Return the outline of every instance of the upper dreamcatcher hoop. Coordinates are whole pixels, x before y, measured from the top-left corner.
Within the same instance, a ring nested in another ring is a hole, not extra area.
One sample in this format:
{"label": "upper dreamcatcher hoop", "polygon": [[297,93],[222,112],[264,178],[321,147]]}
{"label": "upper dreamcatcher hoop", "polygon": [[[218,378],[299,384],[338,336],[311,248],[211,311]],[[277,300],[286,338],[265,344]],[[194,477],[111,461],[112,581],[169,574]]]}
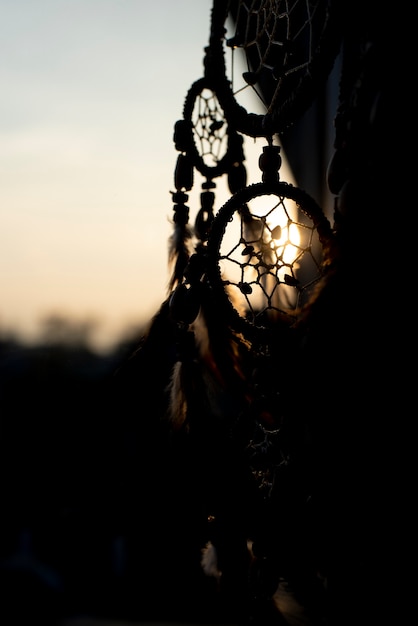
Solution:
{"label": "upper dreamcatcher hoop", "polygon": [[[186,97],[182,119],[175,124],[174,141],[179,154],[175,171],[174,214],[175,231],[171,239],[170,258],[176,262],[170,283],[172,315],[181,323],[190,324],[198,314],[202,284],[208,285],[229,326],[252,341],[261,340],[265,344],[271,324],[279,318],[292,322],[300,309],[309,299],[313,287],[322,275],[325,255],[332,244],[332,229],[321,209],[307,193],[280,180],[279,171],[281,165],[280,146],[274,144],[278,137],[294,124],[310,106],[329,75],[340,46],[341,39],[339,13],[335,2],[330,0],[228,0],[213,0],[209,45],[205,48],[204,76],[193,84]],[[267,142],[259,159],[263,182],[247,186],[243,137],[265,138]],[[203,176],[201,203],[193,229],[189,225],[188,193],[193,186],[195,169]],[[215,215],[215,179],[225,175],[232,196]],[[239,102],[244,90],[253,90],[262,104],[263,113],[250,112]],[[237,86],[236,60],[244,63],[238,77],[242,84]],[[230,55],[228,66],[225,60],[228,51]]]}
{"label": "upper dreamcatcher hoop", "polygon": [[[210,80],[228,120],[239,132],[252,137],[267,137],[276,133],[280,134],[295,123],[313,102],[330,73],[341,44],[341,4],[335,0],[230,0],[226,2],[214,0],[212,12],[210,44],[206,49],[205,74]],[[253,89],[266,110],[259,114],[247,110],[240,103],[240,94],[247,89]],[[234,56],[240,53],[244,63],[244,70],[239,77],[234,70]],[[230,50],[230,77],[226,76],[225,51]]]}

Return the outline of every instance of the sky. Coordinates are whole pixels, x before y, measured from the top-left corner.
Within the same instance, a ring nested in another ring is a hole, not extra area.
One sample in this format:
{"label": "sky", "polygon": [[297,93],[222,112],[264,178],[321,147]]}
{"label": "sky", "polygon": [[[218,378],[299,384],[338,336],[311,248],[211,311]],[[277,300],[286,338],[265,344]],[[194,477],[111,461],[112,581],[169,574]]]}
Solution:
{"label": "sky", "polygon": [[51,315],[94,321],[96,348],[108,349],[131,329],[147,322],[168,295],[168,238],[172,231],[174,172],[177,155],[173,141],[174,124],[182,115],[185,97],[192,84],[203,76],[203,58],[210,31],[211,0],[36,0],[0,0],[0,324],[0,337],[12,333],[29,342],[37,339],[43,320]]}

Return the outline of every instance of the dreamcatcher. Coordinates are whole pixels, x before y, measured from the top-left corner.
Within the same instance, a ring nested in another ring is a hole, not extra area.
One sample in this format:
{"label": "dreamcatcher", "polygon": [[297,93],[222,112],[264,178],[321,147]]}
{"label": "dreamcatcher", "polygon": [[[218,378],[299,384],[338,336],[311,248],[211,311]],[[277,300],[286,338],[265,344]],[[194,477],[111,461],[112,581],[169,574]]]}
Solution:
{"label": "dreamcatcher", "polygon": [[[173,194],[175,228],[170,243],[170,259],[174,267],[170,282],[170,307],[172,315],[183,329],[189,330],[199,313],[205,317],[213,345],[219,347],[218,360],[225,361],[221,346],[228,332],[251,352],[251,367],[255,354],[264,371],[270,368],[279,341],[279,349],[283,355],[283,336],[294,324],[325,270],[333,245],[333,229],[319,206],[306,192],[291,184],[280,180],[281,150],[278,140],[304,113],[318,94],[329,74],[340,46],[339,12],[329,0],[283,2],[266,0],[221,2],[215,0],[212,8],[210,38],[204,57],[204,76],[193,84],[186,97],[182,119],[175,124],[174,140],[178,155],[174,178],[176,190]],[[261,182],[247,185],[243,137],[264,138],[266,142],[259,157]],[[194,185],[195,171],[203,178],[200,207],[193,226],[189,226],[188,194]],[[231,196],[219,210],[215,211],[216,180],[225,177]],[[243,93],[249,90],[256,95],[264,112],[258,113],[248,112],[240,102]],[[237,61],[245,64],[240,73],[236,71]]]}
{"label": "dreamcatcher", "polygon": [[[214,0],[202,75],[187,92],[182,117],[174,126],[174,141],[178,154],[174,175],[173,232],[169,242],[170,276],[168,294],[133,359],[133,398],[127,414],[138,401],[138,385],[149,398],[153,429],[144,433],[148,420],[140,419],[141,459],[149,447],[153,470],[134,471],[135,490],[141,475],[148,491],[154,473],[159,473],[150,510],[155,511],[168,493],[168,508],[149,527],[165,522],[157,541],[149,541],[153,568],[156,547],[167,534],[173,539],[163,545],[162,568],[166,571],[168,549],[177,546],[171,562],[187,562],[186,550],[201,575],[201,547],[208,538],[219,558],[217,564],[206,551],[202,565],[215,574],[216,588],[246,615],[218,613],[212,623],[280,624],[263,611],[276,592],[280,576],[303,598],[320,605],[313,624],[374,623],[377,603],[373,601],[366,622],[362,600],[370,600],[370,578],[380,573],[372,583],[386,589],[387,552],[378,532],[392,503],[385,492],[390,481],[378,476],[383,465],[393,469],[391,446],[380,446],[379,432],[394,433],[393,427],[382,424],[393,374],[400,361],[393,357],[387,335],[398,343],[398,323],[384,297],[388,292],[388,264],[382,261],[382,244],[393,245],[389,228],[394,218],[393,194],[388,194],[387,132],[404,114],[404,99],[398,98],[397,117],[393,112],[394,83],[387,78],[387,69],[394,58],[393,35],[402,31],[391,13],[368,1],[357,11],[338,0]],[[333,226],[316,201],[301,188],[284,180],[280,141],[289,146],[316,107],[338,54],[339,74],[338,94],[334,122],[334,154],[327,172],[328,189],[335,197]],[[251,140],[260,147],[255,182],[248,184],[246,152]],[[177,585],[175,596],[185,591],[187,608],[195,588],[191,577]],[[372,496],[378,480],[384,485],[379,504]],[[219,201],[221,186],[229,188],[227,201]],[[200,197],[200,201],[189,205],[189,196]],[[138,516],[139,524],[146,508],[142,504]],[[201,604],[205,611],[217,601]],[[393,253],[388,262],[398,267]]]}
{"label": "dreamcatcher", "polygon": [[[258,515],[251,514],[253,529],[253,551],[265,568],[257,572],[253,596],[271,596],[277,583],[276,575],[266,574],[266,558],[272,550],[270,539],[261,541],[254,528],[263,526],[263,533],[271,522],[267,518],[278,503],[289,508],[292,504],[283,501],[281,486],[296,447],[293,436],[297,429],[290,418],[293,368],[297,360],[297,320],[327,269],[334,244],[333,229],[316,201],[303,190],[279,178],[282,159],[279,139],[309,107],[327,79],[340,46],[339,14],[332,1],[215,0],[212,7],[209,45],[205,49],[203,77],[194,83],[187,94],[181,119],[175,123],[174,141],[178,154],[174,177],[174,231],[170,240],[169,256],[173,269],[169,284],[169,312],[178,329],[178,353],[171,384],[171,409],[175,425],[192,433],[194,445],[202,452],[207,475],[214,468],[209,459],[211,454],[216,457],[218,479],[211,488],[207,479],[208,501],[208,518],[229,518],[225,525],[234,531],[221,541],[234,555],[235,567],[224,553],[223,581],[227,586],[228,565],[237,577],[243,561],[233,548],[243,504],[232,497],[236,511],[223,500],[221,506],[215,492],[227,482],[228,464],[240,465],[244,476],[248,467]],[[260,182],[247,185],[244,137],[265,139],[259,159]],[[191,226],[188,202],[197,171],[202,179],[200,207]],[[217,179],[226,179],[231,196],[219,209],[215,210]],[[257,97],[263,113],[248,112],[240,102],[244,93],[250,91]],[[235,482],[229,493],[242,492],[242,501],[249,498],[249,490]],[[222,440],[227,438],[231,444],[224,453]],[[237,72],[237,62],[245,65]]]}

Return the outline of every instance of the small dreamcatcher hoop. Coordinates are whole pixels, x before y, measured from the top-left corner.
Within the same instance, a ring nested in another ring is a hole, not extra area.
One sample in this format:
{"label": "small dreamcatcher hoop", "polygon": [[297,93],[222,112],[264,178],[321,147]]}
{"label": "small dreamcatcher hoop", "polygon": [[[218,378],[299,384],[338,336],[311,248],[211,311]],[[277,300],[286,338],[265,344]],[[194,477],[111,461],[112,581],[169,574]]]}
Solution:
{"label": "small dreamcatcher hoop", "polygon": [[[186,97],[183,112],[183,120],[176,122],[175,135],[175,144],[177,149],[187,154],[191,165],[197,169],[208,181],[228,173],[230,187],[234,189],[239,187],[231,178],[230,173],[236,171],[239,166],[243,164],[244,158],[242,135],[235,131],[228,123],[215,91],[211,88],[210,83],[206,78],[202,78],[193,84]],[[238,182],[245,185],[245,177]]]}
{"label": "small dreamcatcher hoop", "polygon": [[271,334],[271,328],[279,319],[292,325],[303,305],[308,302],[314,287],[323,274],[322,262],[324,251],[332,245],[333,238],[330,224],[315,201],[302,190],[285,182],[271,181],[251,185],[234,194],[221,208],[213,222],[207,248],[207,276],[213,291],[213,296],[219,303],[220,309],[233,327],[253,342],[267,344]]}

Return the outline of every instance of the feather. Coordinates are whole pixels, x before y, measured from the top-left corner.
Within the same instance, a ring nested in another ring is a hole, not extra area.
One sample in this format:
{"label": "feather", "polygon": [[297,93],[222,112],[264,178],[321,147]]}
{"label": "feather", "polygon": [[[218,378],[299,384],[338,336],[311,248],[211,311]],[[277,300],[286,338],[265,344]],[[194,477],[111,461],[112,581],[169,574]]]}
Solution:
{"label": "feather", "polygon": [[218,563],[217,552],[215,547],[212,542],[208,541],[204,547],[201,552],[201,565],[204,572],[206,576],[210,576],[215,578],[219,582],[222,574],[218,567]]}
{"label": "feather", "polygon": [[187,414],[187,399],[184,387],[184,378],[182,368],[183,364],[179,361],[174,365],[169,387],[169,395],[170,399],[168,413],[168,420],[175,431],[179,430],[186,422]]}
{"label": "feather", "polygon": [[170,264],[173,268],[172,274],[168,286],[170,292],[182,281],[183,273],[190,256],[190,243],[192,236],[192,229],[186,224],[182,224],[176,223],[173,233],[169,238],[168,259]]}

